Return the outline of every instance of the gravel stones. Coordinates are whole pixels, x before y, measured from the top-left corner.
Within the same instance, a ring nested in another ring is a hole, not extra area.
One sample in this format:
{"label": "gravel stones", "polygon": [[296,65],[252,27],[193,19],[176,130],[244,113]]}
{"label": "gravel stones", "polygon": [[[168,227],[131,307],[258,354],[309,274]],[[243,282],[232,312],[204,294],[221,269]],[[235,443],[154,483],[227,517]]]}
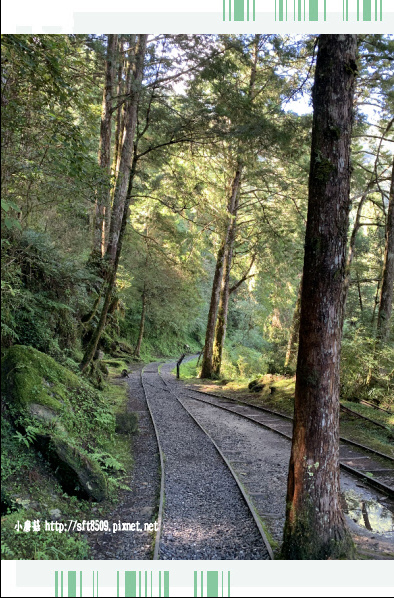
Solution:
{"label": "gravel stones", "polygon": [[[170,393],[157,372],[158,364],[151,364],[144,370],[144,382],[148,399],[158,431],[165,458],[165,501],[163,523],[159,554],[161,559],[268,559],[269,555],[251,514],[243,499],[236,482],[210,440],[193,420],[174,395]],[[163,376],[169,380],[169,373],[175,364],[166,364],[162,369]]]}

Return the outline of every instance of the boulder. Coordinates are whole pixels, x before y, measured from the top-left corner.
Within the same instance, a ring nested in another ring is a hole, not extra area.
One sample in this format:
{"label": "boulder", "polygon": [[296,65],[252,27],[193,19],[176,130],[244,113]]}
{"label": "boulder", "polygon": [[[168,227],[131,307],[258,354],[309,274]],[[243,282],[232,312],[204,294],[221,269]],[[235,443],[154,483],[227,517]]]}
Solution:
{"label": "boulder", "polygon": [[85,408],[90,410],[98,394],[85,381],[47,355],[31,347],[16,345],[6,351],[2,364],[2,395],[18,428],[32,426],[36,429],[36,446],[52,464],[62,486],[69,493],[79,492],[98,501],[103,500],[108,494],[106,477],[97,462],[92,459],[82,445],[81,428],[84,424],[81,420],[81,401],[89,401],[89,407]]}
{"label": "boulder", "polygon": [[54,451],[54,457],[60,460],[63,466],[57,467],[61,473],[64,483],[67,479],[67,486],[68,493],[73,494],[73,490],[81,491],[97,501],[102,501],[107,497],[108,493],[107,479],[97,462],[93,461],[81,448],[74,445],[68,440],[60,437],[52,436],[50,440],[50,450]]}

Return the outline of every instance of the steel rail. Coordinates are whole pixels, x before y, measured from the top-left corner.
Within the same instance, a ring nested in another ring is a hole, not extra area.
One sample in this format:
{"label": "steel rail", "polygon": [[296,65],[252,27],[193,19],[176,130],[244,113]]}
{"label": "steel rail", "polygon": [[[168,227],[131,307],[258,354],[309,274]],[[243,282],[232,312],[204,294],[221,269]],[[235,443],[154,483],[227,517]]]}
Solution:
{"label": "steel rail", "polygon": [[159,504],[157,521],[158,527],[155,537],[153,555],[153,560],[159,560],[159,552],[161,532],[162,528],[165,485],[164,454],[161,445],[158,431],[148,399],[143,379],[143,373],[146,366],[141,369],[141,383],[146,402],[151,419],[154,429],[159,453],[161,474],[160,489]]}

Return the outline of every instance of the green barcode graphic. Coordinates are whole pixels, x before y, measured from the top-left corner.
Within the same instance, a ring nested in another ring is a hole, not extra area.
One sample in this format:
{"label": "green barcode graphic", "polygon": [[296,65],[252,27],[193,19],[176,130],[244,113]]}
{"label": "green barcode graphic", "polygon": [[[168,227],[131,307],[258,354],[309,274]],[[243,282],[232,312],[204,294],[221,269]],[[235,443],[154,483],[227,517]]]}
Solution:
{"label": "green barcode graphic", "polygon": [[227,9],[228,21],[255,21],[255,0],[223,0],[223,21],[227,20],[226,19],[226,11]]}
{"label": "green barcode graphic", "polygon": [[[361,16],[363,21],[372,21],[372,0],[357,0],[357,21],[361,21]],[[374,0],[374,21],[383,21],[383,0]],[[346,0],[346,19],[343,20],[348,20],[348,4],[349,0]],[[362,7],[360,6],[362,3]]]}
{"label": "green barcode graphic", "polygon": [[[77,571],[67,571],[65,575],[63,571],[55,571],[55,597],[63,597],[64,595],[71,597],[83,596],[82,591],[82,571],[79,572],[79,583],[78,594],[77,591]],[[98,596],[98,571],[92,572],[93,580],[93,591],[92,596]],[[65,579],[67,576],[67,594],[63,594],[66,590],[66,586]]]}
{"label": "green barcode graphic", "polygon": [[[287,21],[291,19],[295,21],[308,21],[313,22],[322,21],[327,21],[330,15],[327,11],[331,10],[331,15],[336,15],[335,11],[340,9],[339,3],[332,0],[271,0],[274,4],[275,21]],[[343,21],[349,21],[349,15],[352,14],[354,19],[356,14],[357,21],[383,21],[383,0],[342,0],[342,17]],[[256,21],[256,0],[223,0],[223,21]]]}
{"label": "green barcode graphic", "polygon": [[[132,597],[153,596],[153,573],[137,571],[124,571],[124,594],[121,589],[120,576],[119,570],[117,573],[117,597],[121,596]],[[166,598],[169,597],[169,571],[158,571],[158,596]]]}
{"label": "green barcode graphic", "polygon": [[[143,571],[124,571],[121,576],[121,571],[116,571],[116,585],[117,597],[123,596],[128,597],[151,597],[156,596],[166,598],[170,596],[169,579],[169,571],[160,571],[155,574],[158,584],[155,588],[154,594],[154,583],[153,572]],[[70,597],[85,596],[99,597],[99,576],[97,571],[92,571],[92,589],[87,593],[83,594],[83,584],[82,571],[79,572],[79,586],[77,589],[77,571],[71,571],[66,572],[60,571],[55,571],[55,597],[61,597],[66,596]]]}
{"label": "green barcode graphic", "polygon": [[205,593],[204,590],[204,572],[202,572],[194,571],[194,596],[195,598],[199,596],[204,597],[223,597],[225,596],[230,597],[230,570],[225,575],[222,571],[219,579],[219,571],[207,571],[206,576]]}

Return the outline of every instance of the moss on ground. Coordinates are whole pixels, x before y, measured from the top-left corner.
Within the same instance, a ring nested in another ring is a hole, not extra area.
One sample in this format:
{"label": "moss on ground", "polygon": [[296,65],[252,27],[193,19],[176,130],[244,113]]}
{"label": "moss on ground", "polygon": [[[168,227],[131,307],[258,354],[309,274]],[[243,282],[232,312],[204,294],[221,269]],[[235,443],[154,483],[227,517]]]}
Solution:
{"label": "moss on ground", "polygon": [[[120,488],[128,488],[132,467],[131,437],[137,428],[136,416],[127,412],[128,393],[127,381],[119,375],[127,365],[124,360],[117,359],[119,366],[109,364],[109,382],[101,392],[96,390],[84,379],[63,367],[47,356],[29,347],[13,347],[2,364],[3,373],[2,388],[4,394],[2,406],[2,559],[89,559],[89,547],[83,533],[62,534],[45,531],[44,521],[84,520],[106,518],[118,499]],[[37,432],[43,436],[45,432],[65,455],[65,461],[77,461],[90,469],[89,483],[98,479],[108,487],[107,497],[100,503],[85,499],[77,490],[67,493],[57,478],[49,457],[36,442]],[[26,520],[41,522],[40,532],[18,532],[16,528],[18,520],[22,526]],[[117,419],[124,415],[128,421],[117,431]],[[39,410],[31,411],[31,405],[39,405]],[[28,373],[27,379],[23,379],[22,372]],[[56,417],[49,417],[48,412]]]}

